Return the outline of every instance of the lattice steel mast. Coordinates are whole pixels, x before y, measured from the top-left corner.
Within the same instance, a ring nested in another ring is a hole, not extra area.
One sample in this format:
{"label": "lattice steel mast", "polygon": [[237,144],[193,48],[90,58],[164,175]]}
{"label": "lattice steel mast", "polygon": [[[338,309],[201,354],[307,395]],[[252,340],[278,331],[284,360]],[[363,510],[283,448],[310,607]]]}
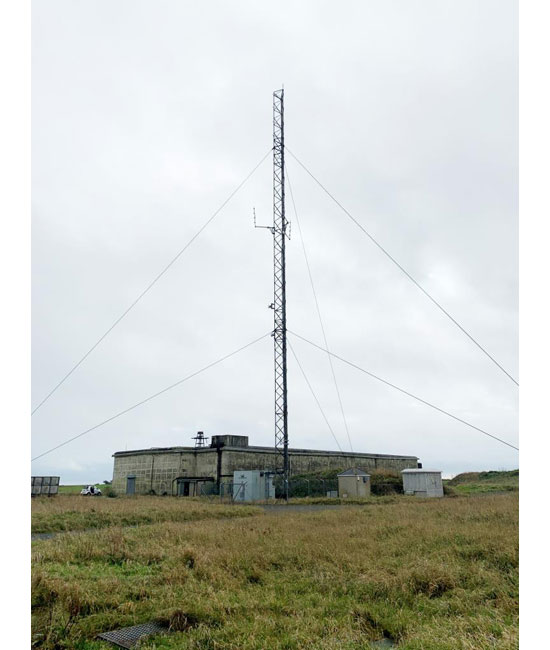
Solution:
{"label": "lattice steel mast", "polygon": [[274,344],[275,394],[275,448],[282,456],[282,468],[284,495],[288,501],[289,485],[288,427],[287,390],[287,373],[286,276],[285,245],[288,226],[285,213],[284,120],[284,89],[273,92],[273,208],[274,274],[274,328],[273,332]]}

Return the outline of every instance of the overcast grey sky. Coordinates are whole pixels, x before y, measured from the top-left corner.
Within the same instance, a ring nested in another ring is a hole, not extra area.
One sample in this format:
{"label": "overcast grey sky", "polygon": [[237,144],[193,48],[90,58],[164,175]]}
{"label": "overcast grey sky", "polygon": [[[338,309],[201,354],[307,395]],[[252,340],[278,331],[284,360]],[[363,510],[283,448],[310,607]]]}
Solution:
{"label": "overcast grey sky", "polygon": [[[517,134],[517,5],[507,0],[300,2],[65,1],[33,2],[32,32],[33,406],[38,403],[152,280],[272,146],[272,91],[285,85],[286,144],[370,232],[517,378],[518,374]],[[33,457],[272,329],[272,240],[268,231],[253,229],[252,206],[261,224],[273,218],[270,158],[141,302],[33,417]],[[518,389],[360,232],[288,156],[288,168],[330,346],[333,351],[517,446]],[[194,432],[248,434],[251,444],[273,444],[272,342],[269,338],[136,410],[33,463],[33,474],[59,474],[65,483],[110,479],[113,451],[189,443]],[[334,361],[355,451],[413,454],[444,472],[518,467],[518,453]],[[289,361],[289,437],[293,447],[337,448],[292,357]],[[288,249],[288,328],[323,343],[298,232],[294,223]],[[326,355],[297,340],[292,342],[343,448],[349,448]]]}

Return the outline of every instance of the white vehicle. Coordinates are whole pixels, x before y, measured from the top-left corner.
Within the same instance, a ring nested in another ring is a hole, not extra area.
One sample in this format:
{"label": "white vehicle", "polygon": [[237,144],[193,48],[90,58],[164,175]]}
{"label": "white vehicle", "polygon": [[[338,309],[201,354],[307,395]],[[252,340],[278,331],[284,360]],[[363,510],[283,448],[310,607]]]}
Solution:
{"label": "white vehicle", "polygon": [[102,494],[101,490],[93,485],[87,485],[89,486],[85,486],[81,491],[80,494],[84,496],[101,496]]}

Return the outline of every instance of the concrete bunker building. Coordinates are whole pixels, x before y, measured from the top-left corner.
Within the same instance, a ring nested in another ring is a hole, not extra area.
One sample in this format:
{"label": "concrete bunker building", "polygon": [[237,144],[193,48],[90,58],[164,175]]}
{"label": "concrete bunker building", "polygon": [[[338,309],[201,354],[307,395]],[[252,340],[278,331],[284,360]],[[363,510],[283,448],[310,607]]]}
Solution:
{"label": "concrete bunker building", "polygon": [[[275,448],[249,445],[247,436],[233,435],[212,435],[210,446],[192,447],[178,446],[162,448],[153,448],[114,452],[113,489],[120,494],[149,494],[181,496],[193,496],[218,493],[222,484],[233,482],[234,471],[259,470],[274,472],[281,463]],[[418,458],[414,456],[342,452],[305,449],[289,449],[290,476],[330,470],[340,471],[351,466],[368,473],[378,468],[400,470],[418,468]]]}

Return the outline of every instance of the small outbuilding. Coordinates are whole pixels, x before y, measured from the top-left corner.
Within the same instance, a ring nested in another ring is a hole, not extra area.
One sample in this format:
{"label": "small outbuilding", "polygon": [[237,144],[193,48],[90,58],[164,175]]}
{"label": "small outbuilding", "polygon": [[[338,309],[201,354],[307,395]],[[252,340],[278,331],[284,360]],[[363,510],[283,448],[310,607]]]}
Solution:
{"label": "small outbuilding", "polygon": [[438,470],[418,469],[406,469],[402,471],[404,495],[413,495],[421,497],[443,497],[442,472]]}
{"label": "small outbuilding", "polygon": [[338,474],[338,495],[340,498],[357,497],[365,497],[370,496],[370,475],[362,470],[355,468],[351,468]]}

